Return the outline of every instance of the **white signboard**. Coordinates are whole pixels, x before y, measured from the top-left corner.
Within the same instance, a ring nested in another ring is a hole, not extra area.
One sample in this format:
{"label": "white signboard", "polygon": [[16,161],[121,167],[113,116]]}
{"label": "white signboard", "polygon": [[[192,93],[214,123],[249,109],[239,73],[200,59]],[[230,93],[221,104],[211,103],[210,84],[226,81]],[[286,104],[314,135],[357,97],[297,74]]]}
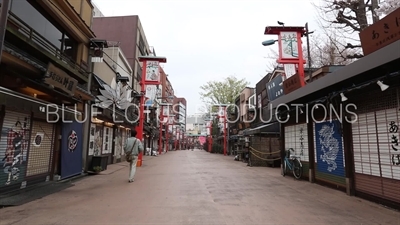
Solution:
{"label": "white signboard", "polygon": [[287,79],[294,75],[295,73],[296,75],[296,68],[295,64],[284,64],[284,69],[286,77],[286,79]]}
{"label": "white signboard", "polygon": [[169,106],[163,106],[163,116],[166,117],[169,115]]}
{"label": "white signboard", "polygon": [[297,36],[297,32],[280,32],[281,41],[280,45],[281,43],[282,58],[285,59],[296,59],[299,57],[298,54],[298,49]]}
{"label": "white signboard", "polygon": [[145,80],[148,81],[154,82],[158,81],[159,83],[160,79],[159,66],[159,62],[157,61],[147,61],[146,64],[146,75]]}
{"label": "white signboard", "polygon": [[155,85],[146,85],[146,91],[145,96],[147,99],[154,100],[156,98],[157,90],[157,86]]}

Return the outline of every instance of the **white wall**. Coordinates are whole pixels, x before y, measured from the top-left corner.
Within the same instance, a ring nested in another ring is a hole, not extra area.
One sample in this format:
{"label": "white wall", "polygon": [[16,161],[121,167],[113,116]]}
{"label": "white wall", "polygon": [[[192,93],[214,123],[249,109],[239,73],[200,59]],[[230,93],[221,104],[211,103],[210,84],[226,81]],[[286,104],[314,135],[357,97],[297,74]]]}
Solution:
{"label": "white wall", "polygon": [[97,6],[97,5],[93,3],[93,2],[92,0],[93,7],[94,5],[93,13],[93,17],[104,17],[104,15]]}
{"label": "white wall", "polygon": [[133,72],[125,56],[122,51],[119,47],[111,47],[104,49],[105,56],[104,54],[104,61],[106,61],[109,65],[113,67],[114,66],[116,72],[120,73],[120,75],[125,77],[129,77],[129,86],[132,87],[132,72]]}
{"label": "white wall", "polygon": [[96,62],[98,63],[94,63],[94,71],[93,69],[94,74],[101,78],[101,79],[109,85],[111,85],[113,78],[115,82],[116,73],[104,62]]}

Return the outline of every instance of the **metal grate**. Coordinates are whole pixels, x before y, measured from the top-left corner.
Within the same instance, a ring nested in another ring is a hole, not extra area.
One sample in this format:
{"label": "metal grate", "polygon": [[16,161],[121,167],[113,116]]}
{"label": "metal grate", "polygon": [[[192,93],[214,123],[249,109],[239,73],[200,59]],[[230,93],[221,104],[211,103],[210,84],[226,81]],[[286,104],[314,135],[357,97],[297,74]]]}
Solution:
{"label": "metal grate", "polygon": [[35,175],[48,173],[50,170],[50,166],[53,147],[53,136],[54,128],[53,124],[48,123],[39,121],[33,121],[32,128],[32,133],[30,143],[30,148],[28,161],[27,168],[27,172],[26,176],[30,176]]}
{"label": "metal grate", "polygon": [[21,113],[14,111],[6,110],[3,124],[1,132],[0,143],[0,167],[4,169],[0,171],[0,188],[4,185],[8,185],[20,182],[24,180],[26,169],[27,160],[27,156],[29,148],[30,126],[30,118],[29,114]]}
{"label": "metal grate", "polygon": [[[391,124],[393,121],[395,126],[400,126],[400,113],[397,106],[396,108],[382,110],[358,115],[358,120],[352,125],[353,139],[353,148],[354,154],[355,172],[357,173],[392,179],[400,180],[400,165],[396,165],[396,158],[397,154],[400,154],[400,146],[395,146],[399,150],[395,151],[392,147],[393,134],[398,140],[400,137],[400,131],[395,132],[390,130]],[[395,163],[393,163],[393,158],[395,159]]]}

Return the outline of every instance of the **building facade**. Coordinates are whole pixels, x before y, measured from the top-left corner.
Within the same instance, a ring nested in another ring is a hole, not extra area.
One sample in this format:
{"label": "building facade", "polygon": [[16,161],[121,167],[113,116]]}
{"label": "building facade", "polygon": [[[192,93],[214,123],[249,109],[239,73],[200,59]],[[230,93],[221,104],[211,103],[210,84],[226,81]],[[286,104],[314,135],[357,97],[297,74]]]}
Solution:
{"label": "building facade", "polygon": [[[400,208],[400,198],[398,190],[400,190],[400,150],[399,143],[400,129],[398,129],[400,122],[399,110],[400,88],[400,53],[398,49],[400,38],[397,34],[400,29],[392,29],[385,32],[380,32],[380,37],[376,38],[369,35],[387,24],[396,24],[395,16],[400,12],[399,8],[381,20],[360,32],[361,46],[364,52],[364,56],[351,64],[341,67],[326,66],[314,72],[306,86],[302,86],[299,82],[287,80],[283,82],[284,94],[269,103],[280,119],[282,156],[291,148],[293,154],[299,156],[303,165],[303,176],[310,181],[344,191],[349,195],[354,195],[396,208]],[[289,107],[277,107],[284,104]],[[303,78],[298,75],[297,80]]]}
{"label": "building facade", "polygon": [[181,150],[184,146],[185,142],[186,122],[186,107],[187,103],[185,98],[181,97],[175,97],[173,101],[174,110],[175,118],[175,130],[176,130],[178,134],[179,146]]}
{"label": "building facade", "polygon": [[207,135],[207,129],[206,122],[203,116],[191,115],[186,117],[186,133],[192,135]]}
{"label": "building facade", "polygon": [[[101,105],[93,109],[96,111],[91,119],[89,142],[89,146],[87,166],[91,172],[95,166],[102,166],[96,163],[105,157],[108,164],[120,162],[124,160],[124,153],[123,148],[125,141],[130,135],[130,130],[136,121],[136,118],[130,118],[129,114],[134,108],[124,108],[120,105],[107,105],[103,107]],[[131,68],[119,45],[119,42],[115,42],[107,41],[107,48],[104,48],[101,62],[93,63],[93,75],[94,77],[91,90],[93,95],[97,96],[97,103],[102,104],[104,100],[109,99],[109,96],[113,96],[121,101],[131,102],[131,90],[133,70]],[[122,94],[116,96],[110,89]]]}
{"label": "building facade", "polygon": [[[149,47],[143,28],[138,15],[134,15],[132,16],[106,17],[95,17],[93,20],[93,30],[96,34],[97,38],[118,42],[120,48],[123,52],[133,72],[132,77],[132,82],[131,86],[133,90],[133,96],[138,95],[141,91],[140,83],[142,78],[142,63],[138,61],[140,56],[156,55],[154,49]],[[146,119],[144,123],[144,143],[146,148],[153,145],[154,138],[157,138],[158,133],[158,129],[154,126],[161,109],[157,108],[156,112],[151,112],[152,120]],[[136,111],[136,116],[138,115],[138,111]],[[114,25],[118,23],[118,27]],[[163,89],[159,87],[160,91]]]}
{"label": "building facade", "polygon": [[79,1],[22,1],[15,0],[9,1],[10,8],[6,26],[6,30],[1,60],[0,81],[0,126],[1,130],[0,143],[0,166],[5,169],[0,173],[0,191],[4,192],[27,187],[36,183],[44,182],[56,178],[64,179],[81,173],[83,169],[83,159],[86,154],[83,139],[83,125],[77,121],[83,121],[88,115],[84,105],[94,97],[88,92],[88,82],[90,75],[89,61],[90,43],[95,36],[91,29],[93,7],[90,1],[85,0]]}
{"label": "building facade", "polygon": [[138,61],[140,56],[148,56],[151,52],[143,28],[140,21],[139,16],[135,15],[131,16],[109,17],[97,17],[93,18],[93,24],[92,28],[98,38],[107,40],[116,41],[120,42],[120,47],[124,53],[129,64],[132,68],[134,77],[132,86],[134,90],[140,93],[140,86],[139,82],[141,81],[142,73],[142,63]]}

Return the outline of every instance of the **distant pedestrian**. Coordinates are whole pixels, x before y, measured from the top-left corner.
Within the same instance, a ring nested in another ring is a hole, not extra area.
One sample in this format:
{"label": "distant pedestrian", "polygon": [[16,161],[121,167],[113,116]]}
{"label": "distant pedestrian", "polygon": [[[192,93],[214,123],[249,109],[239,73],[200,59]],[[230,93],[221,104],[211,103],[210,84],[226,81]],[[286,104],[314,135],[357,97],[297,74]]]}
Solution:
{"label": "distant pedestrian", "polygon": [[127,161],[130,163],[129,179],[129,183],[133,182],[136,171],[136,166],[138,158],[139,153],[143,152],[144,150],[143,144],[142,144],[141,140],[137,139],[136,137],[137,133],[136,130],[131,130],[131,137],[128,138],[124,146],[124,149],[126,156]]}

